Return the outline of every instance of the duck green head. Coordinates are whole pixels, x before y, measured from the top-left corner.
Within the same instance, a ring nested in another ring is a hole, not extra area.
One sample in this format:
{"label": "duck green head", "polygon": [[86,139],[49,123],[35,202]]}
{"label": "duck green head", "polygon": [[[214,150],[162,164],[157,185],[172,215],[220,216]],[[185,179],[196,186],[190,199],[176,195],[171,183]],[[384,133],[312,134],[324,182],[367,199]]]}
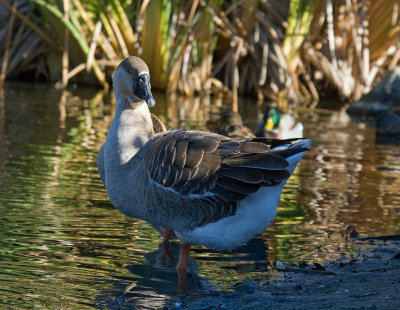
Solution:
{"label": "duck green head", "polygon": [[280,114],[277,108],[273,107],[268,107],[264,116],[264,130],[268,131],[277,130],[279,125],[280,119]]}

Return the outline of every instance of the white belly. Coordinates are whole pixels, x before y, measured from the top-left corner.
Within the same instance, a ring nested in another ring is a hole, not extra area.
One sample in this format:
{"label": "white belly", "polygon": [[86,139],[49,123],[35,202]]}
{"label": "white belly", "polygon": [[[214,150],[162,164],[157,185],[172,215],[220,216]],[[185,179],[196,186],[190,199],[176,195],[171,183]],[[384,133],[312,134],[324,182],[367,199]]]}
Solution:
{"label": "white belly", "polygon": [[275,217],[282,189],[284,184],[281,184],[276,187],[265,187],[261,188],[255,193],[240,202],[237,210],[234,216],[227,217],[217,222],[211,223],[193,230],[187,231],[175,232],[180,241],[184,243],[202,245],[215,250],[227,250],[235,248],[244,244],[268,227],[271,222]]}
{"label": "white belly", "polygon": [[[286,182],[286,180],[277,186],[271,187],[263,187],[240,202],[237,210],[234,216],[227,217],[219,221],[188,231],[175,232],[178,238],[184,243],[202,245],[215,250],[227,250],[235,248],[244,244],[268,227],[276,214],[282,190]],[[287,158],[289,164],[288,171],[291,175],[305,152],[301,152]],[[305,147],[309,147],[309,140],[303,142]]]}

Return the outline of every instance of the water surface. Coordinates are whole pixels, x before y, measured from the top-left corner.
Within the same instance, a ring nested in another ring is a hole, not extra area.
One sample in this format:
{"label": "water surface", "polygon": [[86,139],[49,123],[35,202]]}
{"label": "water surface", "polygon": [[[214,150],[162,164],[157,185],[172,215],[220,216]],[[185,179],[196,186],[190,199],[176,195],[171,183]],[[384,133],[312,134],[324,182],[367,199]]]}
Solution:
{"label": "water surface", "polygon": [[[124,308],[157,309],[167,306],[173,307],[176,300],[176,274],[174,268],[162,268],[158,234],[145,222],[123,216],[110,203],[97,173],[96,162],[97,152],[103,142],[114,111],[113,98],[99,90],[82,88],[59,91],[48,85],[7,84],[4,93],[0,97],[0,308],[61,308],[74,309],[97,308]],[[375,128],[363,123],[353,121],[343,112],[325,110],[321,112],[307,112],[299,115],[305,127],[305,136],[312,138],[312,148],[306,155],[284,189],[277,217],[269,228],[246,245],[229,253],[217,253],[201,247],[194,247],[192,251],[190,282],[190,298],[232,288],[233,284],[246,278],[265,279],[273,277],[272,262],[296,263],[300,261],[319,262],[347,255],[359,255],[354,244],[347,238],[346,229],[351,225],[362,237],[398,234],[400,229],[400,147],[375,144]],[[215,129],[217,113],[228,106],[222,102],[196,98],[191,100],[168,99],[156,94],[157,105],[154,111],[170,128]],[[239,107],[247,125],[253,130],[262,113],[262,107],[249,103],[242,103]],[[171,249],[176,260],[179,253],[179,245],[172,242]]]}

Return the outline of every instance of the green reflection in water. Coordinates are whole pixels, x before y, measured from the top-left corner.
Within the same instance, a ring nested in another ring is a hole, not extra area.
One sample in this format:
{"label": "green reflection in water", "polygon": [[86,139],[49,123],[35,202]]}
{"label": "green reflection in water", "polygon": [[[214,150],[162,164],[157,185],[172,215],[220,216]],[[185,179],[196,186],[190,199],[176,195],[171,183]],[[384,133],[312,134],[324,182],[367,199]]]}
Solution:
{"label": "green reflection in water", "polygon": [[[0,106],[0,213],[0,305],[6,308],[69,308],[118,307],[116,298],[129,288],[129,304],[142,308],[161,308],[174,298],[176,291],[176,275],[174,268],[162,268],[160,261],[160,235],[145,222],[123,216],[110,204],[97,172],[96,163],[97,152],[104,140],[113,114],[112,96],[93,89],[73,89],[61,92],[43,85],[10,84],[6,88],[4,98]],[[284,189],[277,217],[268,229],[245,246],[228,253],[216,253],[198,246],[193,249],[191,263],[195,271],[191,277],[192,292],[198,295],[209,288],[205,282],[217,289],[231,289],[233,284],[246,278],[263,279],[273,276],[268,261],[296,262],[300,260],[319,261],[339,257],[354,250],[352,244],[346,241],[342,233],[348,225],[354,225],[361,235],[381,235],[398,233],[400,225],[400,165],[399,148],[375,145],[373,128],[364,127],[345,119],[337,113],[318,114],[312,113],[303,115],[306,136],[312,138],[313,147],[307,154]],[[193,100],[165,99],[161,94],[155,94],[157,105],[153,111],[171,128],[213,129],[217,121],[217,112],[227,106],[220,102],[197,98]],[[254,129],[262,110],[258,107],[240,105],[247,126]],[[175,261],[179,253],[179,247],[174,242],[172,246]]]}

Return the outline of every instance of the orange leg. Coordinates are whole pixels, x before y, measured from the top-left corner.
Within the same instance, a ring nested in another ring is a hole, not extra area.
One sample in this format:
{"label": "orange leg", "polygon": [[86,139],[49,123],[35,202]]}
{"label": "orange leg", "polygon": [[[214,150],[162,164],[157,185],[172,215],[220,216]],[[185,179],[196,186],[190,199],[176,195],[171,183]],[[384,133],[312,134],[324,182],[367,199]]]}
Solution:
{"label": "orange leg", "polygon": [[166,243],[168,243],[170,240],[173,233],[173,229],[169,228],[165,228],[164,230],[163,241],[161,242]]}
{"label": "orange leg", "polygon": [[188,244],[181,244],[181,248],[179,260],[176,268],[178,276],[179,281],[178,284],[178,294],[181,295],[186,295],[188,286],[187,279],[187,274],[188,266],[190,251],[190,245]]}

